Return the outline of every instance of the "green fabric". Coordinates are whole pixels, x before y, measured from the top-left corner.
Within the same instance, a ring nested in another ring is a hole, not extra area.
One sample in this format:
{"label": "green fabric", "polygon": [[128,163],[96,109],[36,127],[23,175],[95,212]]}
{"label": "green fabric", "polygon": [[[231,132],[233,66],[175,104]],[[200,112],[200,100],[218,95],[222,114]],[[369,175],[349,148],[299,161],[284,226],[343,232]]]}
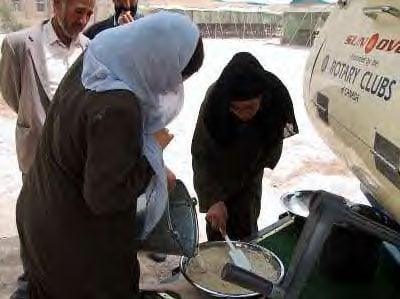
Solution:
{"label": "green fabric", "polygon": [[[342,283],[333,282],[319,273],[318,265],[313,271],[306,286],[302,291],[300,297],[302,299],[378,299],[394,299],[400,298],[400,267],[393,262],[385,251],[382,256],[375,280],[372,283],[360,285],[353,285]],[[290,260],[302,228],[292,224],[258,243],[260,245],[274,252],[283,262],[286,272],[289,266]]]}

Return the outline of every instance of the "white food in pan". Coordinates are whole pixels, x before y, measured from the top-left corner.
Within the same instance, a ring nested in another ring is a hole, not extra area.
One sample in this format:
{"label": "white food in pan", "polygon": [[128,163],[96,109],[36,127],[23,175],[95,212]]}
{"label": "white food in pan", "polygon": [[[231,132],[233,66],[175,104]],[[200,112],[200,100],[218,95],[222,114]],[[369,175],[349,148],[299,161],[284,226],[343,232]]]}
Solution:
{"label": "white food in pan", "polygon": [[[221,272],[225,264],[230,261],[227,247],[215,246],[217,247],[200,248],[199,255],[190,260],[186,270],[186,273],[191,280],[204,288],[226,294],[237,294],[237,295],[253,293],[253,292],[232,284],[221,279]],[[251,271],[273,282],[277,281],[279,277],[279,274],[274,265],[269,262],[265,254],[248,248],[241,248],[249,260],[252,266],[252,270]]]}

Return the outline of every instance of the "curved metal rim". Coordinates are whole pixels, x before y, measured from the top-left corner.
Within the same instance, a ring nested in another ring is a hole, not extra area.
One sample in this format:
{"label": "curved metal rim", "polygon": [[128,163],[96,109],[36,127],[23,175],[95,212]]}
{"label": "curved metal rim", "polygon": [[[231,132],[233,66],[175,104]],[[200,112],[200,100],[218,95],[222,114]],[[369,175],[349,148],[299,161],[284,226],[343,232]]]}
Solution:
{"label": "curved metal rim", "polygon": [[[187,200],[186,204],[190,206],[191,207],[190,211],[192,215],[192,219],[195,232],[196,232],[195,239],[195,245],[199,244],[199,228],[197,215],[195,205],[196,207],[196,204],[190,196]],[[178,245],[185,256],[188,256],[193,254],[193,256],[197,255],[198,250],[198,246],[195,246],[193,253],[188,253],[182,245],[179,239],[175,235],[172,229],[172,235],[174,239],[176,244],[178,244]],[[173,222],[171,218],[172,217],[168,217],[168,224],[170,228],[173,228]]]}
{"label": "curved metal rim", "polygon": [[[198,219],[196,210],[197,200],[192,198],[189,193],[186,187],[181,180],[177,179],[175,184],[181,184],[187,196],[185,198],[185,204],[190,207],[190,211],[192,218],[193,223],[193,227],[195,231],[195,247],[192,253],[187,252],[181,243],[179,239],[174,233],[174,225],[171,215],[168,211],[168,216],[167,220],[168,224],[168,230],[170,230],[172,237],[181,250],[182,254],[186,256],[196,255],[198,251],[199,237],[199,230]],[[170,208],[168,204],[167,206],[168,210]]]}
{"label": "curved metal rim", "polygon": [[[186,274],[186,269],[187,265],[191,258],[184,257],[182,256],[180,260],[180,270],[184,277],[188,281],[197,288],[213,296],[218,297],[227,298],[225,297],[234,298],[247,298],[257,296],[261,294],[254,292],[244,294],[229,294],[223,293],[206,288],[195,282]],[[276,260],[279,265],[281,269],[281,273],[277,280],[274,284],[279,284],[282,280],[284,276],[285,272],[284,266],[282,262],[277,255],[268,249],[256,244],[242,242],[236,241],[231,241],[239,247],[244,247],[248,248],[255,249],[262,252],[272,256]],[[206,248],[222,244],[226,246],[226,241],[214,241],[212,242],[207,242],[199,244],[199,248],[201,247]]]}

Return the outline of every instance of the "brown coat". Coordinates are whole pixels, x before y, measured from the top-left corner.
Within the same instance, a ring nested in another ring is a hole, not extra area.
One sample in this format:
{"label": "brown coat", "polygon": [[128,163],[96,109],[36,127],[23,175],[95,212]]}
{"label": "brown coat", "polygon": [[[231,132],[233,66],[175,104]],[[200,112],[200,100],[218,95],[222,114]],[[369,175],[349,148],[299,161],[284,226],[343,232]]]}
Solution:
{"label": "brown coat", "polygon": [[22,247],[26,257],[27,269],[32,290],[31,299],[41,298],[74,299],[93,298],[122,299],[133,298],[138,291],[139,271],[134,234],[134,227],[136,211],[136,199],[144,190],[152,173],[146,159],[142,155],[142,118],[139,104],[134,94],[127,91],[115,91],[98,93],[85,90],[81,82],[82,56],[73,66],[61,83],[47,117],[35,160],[24,184],[17,203],[17,225]]}

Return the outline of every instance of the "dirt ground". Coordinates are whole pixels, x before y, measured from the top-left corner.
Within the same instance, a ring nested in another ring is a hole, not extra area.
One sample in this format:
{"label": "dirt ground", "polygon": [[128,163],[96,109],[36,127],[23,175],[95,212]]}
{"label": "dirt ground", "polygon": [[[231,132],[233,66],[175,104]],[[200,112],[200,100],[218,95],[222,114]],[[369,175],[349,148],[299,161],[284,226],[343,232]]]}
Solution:
{"label": "dirt ground", "polygon": [[[139,259],[141,267],[141,276],[140,283],[141,289],[156,290],[170,290],[175,292],[181,294],[182,298],[204,298],[202,294],[198,293],[189,283],[185,281],[183,277],[177,276],[172,282],[164,283],[160,283],[162,280],[172,277],[172,271],[179,266],[179,257],[175,256],[168,256],[166,261],[161,263],[157,263],[148,258],[146,253],[139,253]],[[0,238],[0,299],[8,299],[16,286],[17,277],[21,274],[22,268],[19,256],[19,245],[18,236],[7,238]]]}
{"label": "dirt ground", "polygon": [[15,286],[16,279],[21,272],[21,268],[19,256],[18,254],[19,250],[19,246],[18,237],[12,238],[4,238],[0,239],[0,295],[0,299],[4,299],[8,298]]}

